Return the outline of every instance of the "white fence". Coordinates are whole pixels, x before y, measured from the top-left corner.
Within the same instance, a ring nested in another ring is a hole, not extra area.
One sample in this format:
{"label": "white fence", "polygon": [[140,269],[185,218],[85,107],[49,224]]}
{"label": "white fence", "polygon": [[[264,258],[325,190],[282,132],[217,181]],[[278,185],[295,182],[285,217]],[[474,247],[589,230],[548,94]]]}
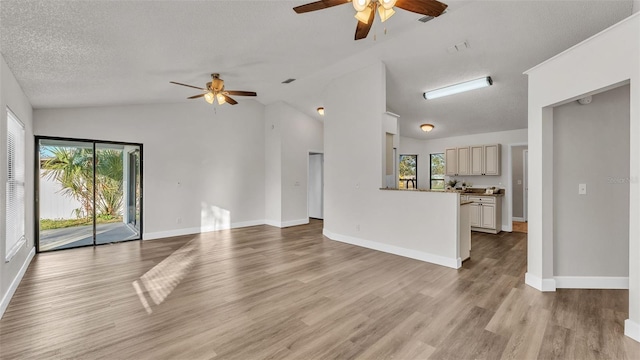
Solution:
{"label": "white fence", "polygon": [[73,219],[77,218],[76,213],[76,209],[80,209],[82,207],[81,203],[72,197],[64,196],[61,192],[62,187],[60,183],[54,180],[48,180],[41,177],[40,182],[39,194],[40,216],[41,219]]}

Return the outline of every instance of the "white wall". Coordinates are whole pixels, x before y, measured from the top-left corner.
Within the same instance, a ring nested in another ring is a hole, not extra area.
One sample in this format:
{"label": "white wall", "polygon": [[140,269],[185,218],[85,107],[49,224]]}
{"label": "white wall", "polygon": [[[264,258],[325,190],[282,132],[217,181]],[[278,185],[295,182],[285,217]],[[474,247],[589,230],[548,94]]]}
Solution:
{"label": "white wall", "polygon": [[[554,276],[574,276],[628,277],[629,223],[629,86],[623,86],[594,96],[591,105],[581,105],[574,101],[554,108],[553,118],[554,148]],[[587,195],[578,195],[578,186],[581,182],[587,185]]]}
{"label": "white wall", "polygon": [[265,120],[264,124],[265,132],[265,217],[267,224],[274,226],[281,226],[282,220],[282,149],[281,130],[282,106],[275,105],[265,106]]}
{"label": "white wall", "polygon": [[510,191],[512,165],[509,154],[509,144],[527,144],[527,129],[505,131],[427,140],[420,140],[401,136],[399,154],[418,154],[418,188],[429,189],[430,154],[437,153],[444,153],[445,149],[451,147],[490,144],[498,143],[502,145],[501,150],[501,176],[459,176],[455,179],[472,181],[474,187],[485,187],[494,186],[506,189],[505,196],[501,198],[503,202],[502,221],[504,231],[512,231],[512,218],[512,195]]}
{"label": "white wall", "polygon": [[[3,186],[0,192],[0,252],[1,256],[0,261],[0,318],[4,313],[10,300],[25,272],[30,261],[35,253],[33,227],[33,182],[29,180],[33,178],[33,160],[34,154],[32,108],[27,98],[0,53],[0,136],[2,140],[0,150],[0,178]],[[22,121],[25,126],[26,149],[25,153],[26,161],[25,175],[26,185],[25,214],[26,220],[25,227],[26,243],[9,262],[5,262],[6,243],[5,223],[6,219],[6,194],[5,185],[7,177],[7,155],[6,151],[7,127],[7,106]]]}
{"label": "white wall", "polygon": [[264,106],[253,100],[243,100],[241,104],[234,106],[212,106],[203,101],[195,101],[187,103],[39,110],[34,111],[34,127],[36,135],[143,143],[143,238],[148,239],[264,223],[265,207],[265,159]]}
{"label": "white wall", "polygon": [[458,195],[454,193],[444,193],[380,190],[383,167],[384,135],[382,131],[382,120],[386,116],[385,66],[379,63],[333,80],[323,103],[328,110],[325,116],[325,209],[324,234],[332,239],[454,267],[457,263],[458,209]]}
{"label": "white wall", "polygon": [[308,223],[308,195],[308,170],[309,152],[323,152],[323,124],[282,102],[267,105],[265,115],[266,141],[267,145],[265,153],[266,159],[267,212],[267,224],[283,227]]}
{"label": "white wall", "polygon": [[525,282],[531,286],[544,291],[555,290],[554,268],[554,185],[553,162],[554,154],[553,107],[593,93],[598,93],[625,82],[630,82],[630,154],[629,215],[629,318],[625,323],[625,334],[640,341],[640,186],[637,180],[640,176],[640,12],[528,71],[529,81],[529,142],[529,201],[528,266]]}

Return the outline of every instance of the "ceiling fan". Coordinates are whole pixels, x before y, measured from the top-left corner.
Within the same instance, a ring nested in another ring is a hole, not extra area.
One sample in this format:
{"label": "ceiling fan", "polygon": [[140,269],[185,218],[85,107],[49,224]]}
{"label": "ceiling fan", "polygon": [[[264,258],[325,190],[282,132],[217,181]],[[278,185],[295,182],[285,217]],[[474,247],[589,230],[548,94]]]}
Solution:
{"label": "ceiling fan", "polygon": [[366,38],[371,28],[376,10],[378,11],[382,23],[395,14],[394,6],[409,11],[424,15],[436,17],[442,14],[448,5],[442,3],[436,0],[336,0],[321,0],[293,8],[294,11],[299,14],[323,9],[347,3],[352,1],[354,7],[357,12],[355,16],[358,21],[355,34],[355,40]]}
{"label": "ceiling fan", "polygon": [[235,106],[238,102],[228,95],[249,96],[257,96],[257,92],[230,90],[225,90],[224,80],[220,78],[220,74],[216,73],[211,74],[212,81],[207,83],[205,88],[203,88],[186,84],[170,81],[170,83],[202,90],[204,93],[188,97],[187,99],[193,99],[203,97],[209,104],[213,104],[216,99],[219,105],[226,103],[228,103]]}

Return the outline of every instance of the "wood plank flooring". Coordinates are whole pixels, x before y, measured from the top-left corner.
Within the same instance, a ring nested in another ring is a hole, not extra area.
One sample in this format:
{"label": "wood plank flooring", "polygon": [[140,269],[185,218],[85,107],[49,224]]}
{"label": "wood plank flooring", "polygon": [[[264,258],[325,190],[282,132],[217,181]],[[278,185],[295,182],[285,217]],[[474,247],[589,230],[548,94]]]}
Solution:
{"label": "wood plank flooring", "polygon": [[456,270],[328,240],[321,235],[322,221],[312,221],[310,225],[284,229],[262,226],[167,239],[76,249],[36,255],[0,324],[0,359],[423,359],[640,359],[640,344],[623,336],[623,322],[627,318],[628,292],[617,290],[560,290],[555,293],[541,293],[523,284],[526,267],[526,233],[501,233],[497,235],[473,233],[472,258]]}
{"label": "wood plank flooring", "polygon": [[518,232],[527,233],[528,231],[528,223],[526,222],[513,221],[512,224],[512,228],[513,232]]}

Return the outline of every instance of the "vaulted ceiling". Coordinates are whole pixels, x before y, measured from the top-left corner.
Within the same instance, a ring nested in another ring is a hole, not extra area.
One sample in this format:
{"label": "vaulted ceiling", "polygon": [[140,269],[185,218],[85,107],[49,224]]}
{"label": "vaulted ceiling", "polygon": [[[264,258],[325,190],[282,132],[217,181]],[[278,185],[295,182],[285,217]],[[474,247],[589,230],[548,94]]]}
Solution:
{"label": "vaulted ceiling", "polygon": [[[446,14],[425,23],[418,21],[421,15],[401,10],[382,25],[377,18],[367,39],[354,42],[355,21],[353,6],[347,4],[305,14],[296,14],[291,8],[311,1],[43,1],[1,0],[0,5],[0,51],[35,108],[72,107],[181,102],[188,96],[199,93],[168,83],[172,80],[204,87],[212,72],[220,72],[228,88],[258,92],[257,100],[264,104],[285,101],[310,116],[320,119],[315,110],[322,102],[332,78],[381,60],[387,65],[387,109],[401,116],[401,135],[423,139],[524,128],[527,124],[527,80],[524,71],[631,15],[632,0],[574,1],[442,1],[449,5]],[[493,87],[428,101],[421,98],[424,91],[488,75],[493,76]],[[417,128],[423,122],[436,124],[435,130],[427,135]],[[469,45],[456,52],[451,47],[464,41]],[[292,84],[281,84],[288,78],[297,79]],[[251,99],[238,97],[240,104]]]}

